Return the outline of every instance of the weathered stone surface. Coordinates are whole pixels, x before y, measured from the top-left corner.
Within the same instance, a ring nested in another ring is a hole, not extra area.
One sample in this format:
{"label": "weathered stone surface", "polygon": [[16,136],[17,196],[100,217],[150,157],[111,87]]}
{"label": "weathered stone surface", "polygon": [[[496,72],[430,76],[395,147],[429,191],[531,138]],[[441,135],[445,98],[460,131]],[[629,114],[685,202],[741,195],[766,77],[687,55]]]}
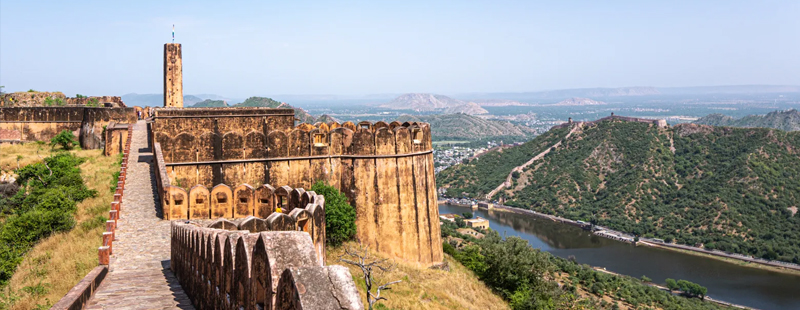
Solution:
{"label": "weathered stone surface", "polygon": [[318,266],[309,266],[311,267],[288,268],[283,271],[277,290],[275,310],[302,309],[363,309],[355,285],[352,278],[345,278],[343,271],[349,276],[349,272],[341,269],[345,267],[337,266],[322,267]]}
{"label": "weathered stone surface", "polygon": [[168,107],[183,108],[182,57],[181,44],[175,43],[168,43],[164,45],[164,106]]}

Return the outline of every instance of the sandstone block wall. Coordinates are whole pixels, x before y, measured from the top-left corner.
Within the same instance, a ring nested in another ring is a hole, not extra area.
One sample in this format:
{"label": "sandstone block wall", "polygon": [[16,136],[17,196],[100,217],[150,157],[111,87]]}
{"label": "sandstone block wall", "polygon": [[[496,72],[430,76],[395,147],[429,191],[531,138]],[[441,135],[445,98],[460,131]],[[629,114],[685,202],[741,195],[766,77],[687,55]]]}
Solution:
{"label": "sandstone block wall", "polygon": [[104,155],[110,156],[122,153],[126,146],[128,141],[128,132],[131,128],[132,124],[118,124],[112,121],[107,127],[105,132],[105,136]]}
{"label": "sandstone block wall", "polygon": [[230,224],[218,224],[214,227],[228,226],[227,230],[173,220],[171,243],[171,268],[195,307],[202,309],[364,309],[349,270],[340,266],[324,266],[318,258],[311,239],[307,233],[292,231],[252,232],[248,230],[239,230]]}
{"label": "sandstone block wall", "polygon": [[80,107],[85,106],[90,103],[96,102],[101,107],[126,107],[120,96],[92,96],[79,98],[75,97],[66,97],[62,92],[15,92],[13,93],[3,94],[0,98],[0,107],[46,107],[45,103],[47,99],[61,99],[66,106],[75,106]]}
{"label": "sandstone block wall", "polygon": [[82,148],[89,149],[96,149],[104,146],[103,127],[108,125],[112,121],[118,123],[136,123],[136,115],[133,108],[97,108],[75,107],[1,107],[0,112],[0,142],[21,142],[48,141],[62,130],[71,130],[78,137]]}
{"label": "sandstone block wall", "polygon": [[[356,208],[358,240],[381,252],[401,259],[429,264],[441,262],[443,258],[438,220],[438,203],[436,198],[430,125],[422,123],[376,123],[362,122],[357,125],[350,122],[312,125],[302,124],[297,127],[269,126],[267,117],[260,120],[241,116],[215,121],[182,117],[170,119],[161,116],[181,114],[174,110],[157,111],[153,129],[155,142],[161,146],[164,178],[168,178],[173,186],[188,188],[198,185],[207,189],[224,184],[231,186],[249,184],[257,188],[265,184],[285,184],[291,187],[310,188],[316,181],[322,181],[342,191]],[[264,133],[260,130],[278,128]]]}

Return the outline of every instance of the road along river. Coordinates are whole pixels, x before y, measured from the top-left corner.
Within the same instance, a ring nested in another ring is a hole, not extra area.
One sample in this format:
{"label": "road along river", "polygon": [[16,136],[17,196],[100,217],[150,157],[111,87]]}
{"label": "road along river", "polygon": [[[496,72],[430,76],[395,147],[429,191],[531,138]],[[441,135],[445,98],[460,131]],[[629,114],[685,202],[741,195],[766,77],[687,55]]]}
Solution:
{"label": "road along river", "polygon": [[439,203],[439,214],[471,212],[490,221],[490,227],[505,236],[518,236],[528,241],[532,246],[564,258],[574,255],[579,263],[605,268],[610,271],[635,277],[647,276],[657,283],[663,284],[666,278],[683,279],[700,284],[708,288],[708,296],[715,299],[765,310],[780,309],[800,309],[800,276],[747,267],[710,258],[663,249],[629,244],[596,236],[581,228],[528,215],[472,209]]}

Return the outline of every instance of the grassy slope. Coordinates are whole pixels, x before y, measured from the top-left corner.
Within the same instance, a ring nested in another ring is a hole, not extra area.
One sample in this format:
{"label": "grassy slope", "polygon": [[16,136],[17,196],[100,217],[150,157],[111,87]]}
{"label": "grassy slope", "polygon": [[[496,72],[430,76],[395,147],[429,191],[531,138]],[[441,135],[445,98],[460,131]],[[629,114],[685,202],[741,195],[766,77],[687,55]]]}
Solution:
{"label": "grassy slope", "polygon": [[[41,241],[28,253],[16,271],[4,293],[18,299],[11,309],[32,309],[39,305],[52,305],[62,297],[93,268],[97,266],[97,249],[101,244],[104,226],[90,227],[89,222],[98,221],[98,216],[106,216],[114,194],[109,190],[113,173],[119,170],[116,157],[107,157],[102,155],[102,150],[74,150],[73,153],[80,157],[89,158],[80,167],[84,179],[88,187],[98,191],[97,197],[86,199],[77,205],[76,226],[69,232],[55,234]],[[16,168],[16,157],[21,154],[20,166],[41,161],[37,153],[43,158],[50,154],[49,146],[30,143],[19,145],[0,145],[0,168],[6,171],[8,167]]]}
{"label": "grassy slope", "polygon": [[[398,263],[397,268],[381,277],[387,281],[402,280],[399,284],[393,285],[391,290],[383,291],[381,295],[388,299],[379,303],[390,309],[508,309],[508,305],[479,280],[473,273],[448,255],[444,255],[451,271],[435,270],[410,264]],[[338,262],[339,257],[343,254],[343,248],[329,248],[327,252],[327,263],[347,266],[353,276],[366,308],[365,285],[359,268]],[[343,246],[355,246],[356,244],[352,242]]]}
{"label": "grassy slope", "polygon": [[432,130],[432,135],[437,139],[452,139],[475,140],[486,138],[495,137],[511,136],[522,137],[531,135],[534,131],[527,127],[513,124],[507,121],[499,120],[484,119],[479,117],[465,114],[446,114],[442,115],[424,115],[420,116],[404,115],[397,118],[398,122],[413,121],[418,121],[430,123]]}

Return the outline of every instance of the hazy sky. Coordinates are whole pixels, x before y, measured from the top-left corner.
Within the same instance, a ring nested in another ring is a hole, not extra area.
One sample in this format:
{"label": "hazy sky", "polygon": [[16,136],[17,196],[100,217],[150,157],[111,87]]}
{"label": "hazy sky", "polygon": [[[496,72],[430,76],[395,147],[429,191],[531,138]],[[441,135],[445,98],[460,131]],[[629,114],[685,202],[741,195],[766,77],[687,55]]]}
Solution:
{"label": "hazy sky", "polygon": [[690,86],[744,84],[800,84],[800,1],[503,1],[379,1],[347,2],[263,1],[66,1],[4,0],[0,3],[0,83],[7,91],[36,90],[60,90],[68,94],[113,95],[162,92],[163,44],[171,41],[171,26],[176,24],[176,42],[183,44],[184,94],[212,93],[235,97],[284,94],[341,94],[346,95],[412,92],[458,93],[471,92],[530,91],[569,88],[635,86]]}

